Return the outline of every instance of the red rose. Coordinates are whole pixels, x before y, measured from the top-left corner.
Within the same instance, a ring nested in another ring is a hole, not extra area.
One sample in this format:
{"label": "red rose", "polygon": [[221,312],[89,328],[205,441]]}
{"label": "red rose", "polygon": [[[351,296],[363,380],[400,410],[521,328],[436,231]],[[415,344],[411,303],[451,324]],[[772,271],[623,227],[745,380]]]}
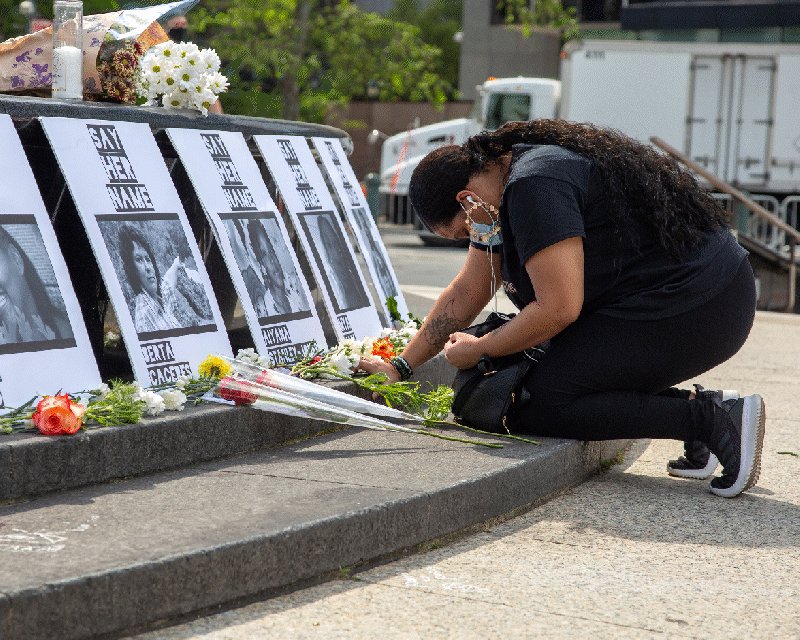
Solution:
{"label": "red rose", "polygon": [[252,404],[258,399],[257,388],[254,384],[244,380],[225,377],[219,382],[219,393],[222,398],[226,400],[232,401],[237,405],[247,405]]}
{"label": "red rose", "polygon": [[38,403],[35,411],[32,415],[32,421],[41,433],[45,435],[74,434],[82,427],[82,418],[85,412],[85,406],[72,401],[68,394],[59,394],[55,396],[46,396]]}
{"label": "red rose", "polygon": [[317,355],[312,359],[310,364],[316,364],[323,360],[321,355]]}
{"label": "red rose", "polygon": [[270,382],[271,377],[269,372],[266,370],[262,370],[259,374],[256,379],[256,383],[264,386],[273,387],[277,386]]}

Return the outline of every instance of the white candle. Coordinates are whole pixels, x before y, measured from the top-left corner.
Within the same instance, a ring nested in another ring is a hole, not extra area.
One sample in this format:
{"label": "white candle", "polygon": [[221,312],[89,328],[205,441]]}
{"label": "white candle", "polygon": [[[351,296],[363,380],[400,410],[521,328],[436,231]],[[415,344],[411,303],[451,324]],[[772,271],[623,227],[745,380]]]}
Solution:
{"label": "white candle", "polygon": [[73,46],[62,46],[53,50],[52,98],[81,100],[83,96],[82,50]]}

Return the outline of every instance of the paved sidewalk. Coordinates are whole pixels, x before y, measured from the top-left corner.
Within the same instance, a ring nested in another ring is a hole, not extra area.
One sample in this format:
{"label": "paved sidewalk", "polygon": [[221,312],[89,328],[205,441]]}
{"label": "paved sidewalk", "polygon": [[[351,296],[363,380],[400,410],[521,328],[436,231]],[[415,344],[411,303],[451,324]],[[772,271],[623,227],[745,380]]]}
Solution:
{"label": "paved sidewalk", "polygon": [[639,441],[628,453],[625,463],[522,516],[440,548],[292,594],[139,636],[137,640],[288,638],[499,638],[503,637],[698,638],[800,638],[800,404],[797,383],[800,378],[800,317],[761,312],[746,347],[733,359],[701,378],[705,387],[736,387],[745,393],[759,392],[766,398],[768,419],[761,480],[751,492],[731,501],[710,495],[706,482],[667,478],[664,461],[680,452],[677,442]]}

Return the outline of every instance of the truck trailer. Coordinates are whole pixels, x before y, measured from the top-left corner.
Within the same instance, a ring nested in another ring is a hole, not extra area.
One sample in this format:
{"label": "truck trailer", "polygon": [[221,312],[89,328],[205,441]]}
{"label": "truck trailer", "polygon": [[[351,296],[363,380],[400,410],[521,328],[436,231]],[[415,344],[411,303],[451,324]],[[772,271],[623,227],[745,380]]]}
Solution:
{"label": "truck trailer", "polygon": [[559,118],[613,128],[644,142],[656,135],[720,178],[747,192],[755,192],[777,201],[791,198],[795,219],[800,200],[800,45],[588,40],[568,43],[562,51],[561,81],[539,78],[490,79],[481,86],[470,117],[416,128],[385,139],[381,155],[381,209],[393,222],[413,222],[407,195],[410,175],[424,155],[440,145],[461,143],[478,131],[496,129],[505,122],[541,118]]}

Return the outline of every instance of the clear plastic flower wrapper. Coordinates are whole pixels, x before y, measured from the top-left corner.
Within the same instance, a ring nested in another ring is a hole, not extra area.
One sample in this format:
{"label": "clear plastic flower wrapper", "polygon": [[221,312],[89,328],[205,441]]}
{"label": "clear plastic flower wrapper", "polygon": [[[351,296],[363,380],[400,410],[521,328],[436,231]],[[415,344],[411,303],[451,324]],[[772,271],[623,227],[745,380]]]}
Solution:
{"label": "clear plastic flower wrapper", "polygon": [[419,422],[420,417],[416,415],[402,411],[330,388],[301,378],[282,373],[274,369],[268,370],[254,364],[237,359],[225,357],[232,369],[232,376],[253,383],[332,405],[341,409],[404,421]]}
{"label": "clear plastic flower wrapper", "polygon": [[[273,370],[262,370],[255,380],[250,380],[232,373],[222,378],[212,392],[214,398],[239,405],[247,405],[256,409],[288,416],[307,418],[376,430],[391,431],[431,436],[441,439],[501,449],[502,445],[437,433],[424,429],[398,425],[379,418],[314,399],[305,394],[301,395],[282,390],[271,384],[278,381]],[[340,393],[329,389],[324,390],[329,392]],[[380,405],[363,401],[379,407]],[[414,416],[410,417],[415,420],[420,420]],[[285,373],[277,376],[284,377]]]}

